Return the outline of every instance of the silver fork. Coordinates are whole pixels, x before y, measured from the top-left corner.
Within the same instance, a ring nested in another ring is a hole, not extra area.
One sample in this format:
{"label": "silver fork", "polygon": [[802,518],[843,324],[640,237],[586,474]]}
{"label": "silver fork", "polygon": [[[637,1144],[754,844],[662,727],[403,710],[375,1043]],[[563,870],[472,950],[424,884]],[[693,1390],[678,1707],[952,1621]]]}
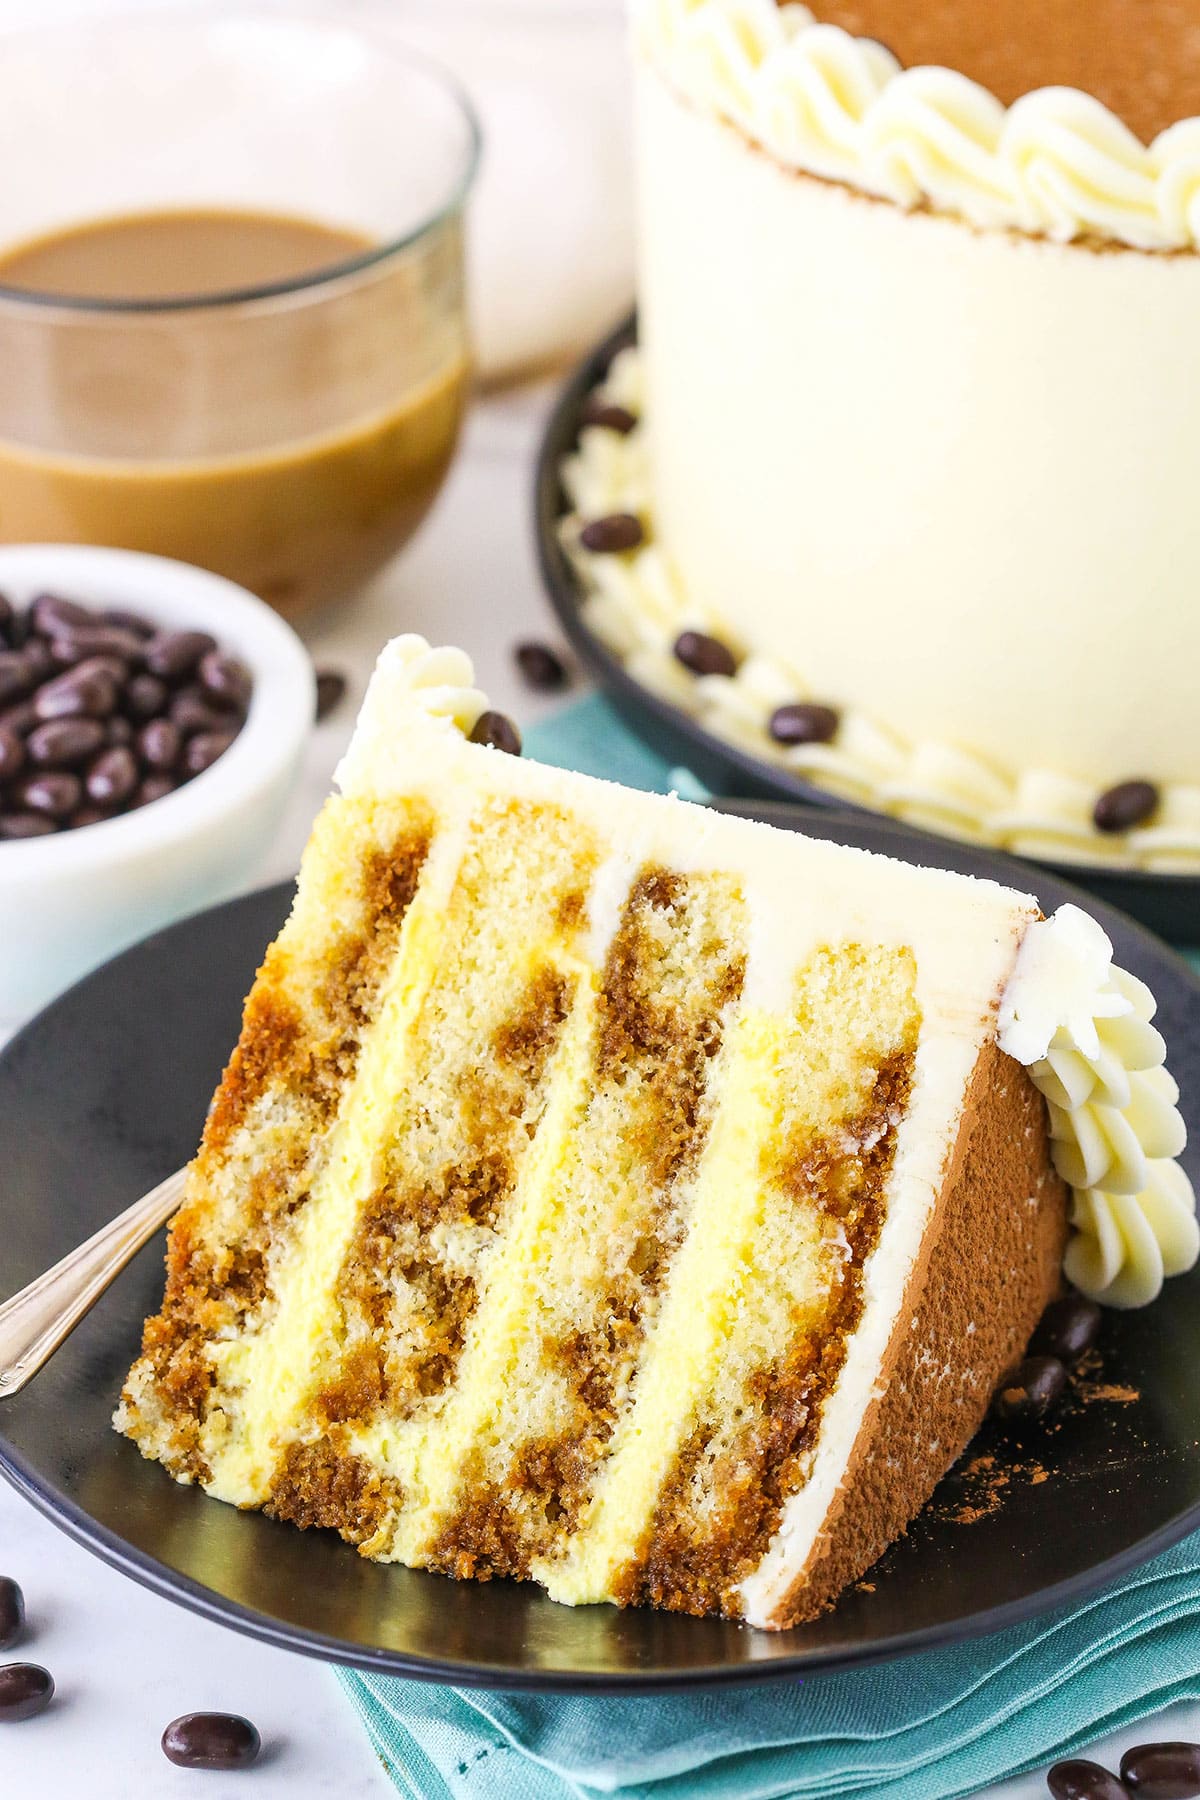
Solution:
{"label": "silver fork", "polygon": [[39,1371],[132,1258],[177,1209],[183,1197],[187,1168],[176,1171],[0,1307],[0,1400],[14,1396]]}

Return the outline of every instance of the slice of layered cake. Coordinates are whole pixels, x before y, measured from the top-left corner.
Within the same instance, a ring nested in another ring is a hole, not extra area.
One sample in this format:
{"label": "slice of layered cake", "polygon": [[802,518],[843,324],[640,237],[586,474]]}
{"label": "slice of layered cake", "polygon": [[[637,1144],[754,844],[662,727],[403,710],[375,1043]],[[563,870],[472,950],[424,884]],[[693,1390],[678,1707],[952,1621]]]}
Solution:
{"label": "slice of layered cake", "polygon": [[558,1600],[645,1603],[781,1626],[810,1615],[865,1569],[910,1519],[977,1428],[992,1391],[1058,1287],[1073,1204],[1072,1274],[1131,1303],[1196,1255],[1190,1190],[1173,1162],[1183,1136],[1145,989],[1113,967],[1104,934],[1072,910],[1044,923],[1032,898],[535,765],[471,739],[485,705],[465,657],[404,637],[384,651],[348,756],[306,851],[294,911],[259,971],[170,1242],[167,1293],[127,1384],[116,1422],[148,1455],[227,1502],[339,1531],[366,1555],[458,1576],[534,1578]]}

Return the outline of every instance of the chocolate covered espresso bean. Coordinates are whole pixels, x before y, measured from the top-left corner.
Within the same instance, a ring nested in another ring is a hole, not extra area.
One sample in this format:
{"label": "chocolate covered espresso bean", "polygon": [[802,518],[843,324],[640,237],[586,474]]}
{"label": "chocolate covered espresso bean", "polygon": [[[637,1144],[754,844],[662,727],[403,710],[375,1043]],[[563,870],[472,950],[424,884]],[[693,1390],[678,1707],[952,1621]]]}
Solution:
{"label": "chocolate covered espresso bean", "polygon": [[1102,1317],[1100,1305],[1079,1294],[1072,1294],[1047,1306],[1028,1346],[1031,1354],[1054,1357],[1071,1366],[1094,1345],[1099,1333]]}
{"label": "chocolate covered espresso bean", "polygon": [[105,750],[89,765],[84,779],[87,796],[93,804],[104,807],[118,807],[132,795],[138,784],[139,770],[137,759],[128,746],[117,746]]}
{"label": "chocolate covered espresso bean", "polygon": [[34,676],[24,655],[18,650],[0,650],[0,707],[26,696],[34,684]]}
{"label": "chocolate covered espresso bean", "polygon": [[165,1728],[160,1745],[167,1759],[178,1767],[221,1771],[229,1771],[248,1767],[257,1759],[261,1746],[260,1734],[252,1722],[242,1716],[212,1712],[198,1712],[180,1716]]}
{"label": "chocolate covered espresso bean", "polygon": [[1101,1765],[1087,1759],[1078,1758],[1061,1761],[1052,1766],[1047,1773],[1047,1786],[1054,1800],[1128,1800],[1128,1795],[1120,1780]]}
{"label": "chocolate covered espresso bean", "polygon": [[0,810],[0,841],[18,841],[52,834],[57,828],[56,821],[47,815],[29,812]]}
{"label": "chocolate covered espresso bean", "polygon": [[344,697],[347,690],[347,679],[341,671],[329,668],[316,670],[316,719],[320,723],[336,708]]}
{"label": "chocolate covered espresso bean", "polygon": [[83,717],[103,718],[115,711],[119,689],[117,677],[108,663],[97,658],[86,660],[67,670],[39,688],[33,700],[35,714],[43,721],[64,717]]}
{"label": "chocolate covered espresso bean", "polygon": [[15,1645],[23,1633],[25,1622],[25,1607],[23,1593],[18,1583],[10,1577],[0,1577],[0,1651],[6,1651]]}
{"label": "chocolate covered espresso bean", "polygon": [[27,746],[18,733],[8,728],[0,728],[0,784],[19,773],[25,765],[27,757]]}
{"label": "chocolate covered espresso bean", "polygon": [[28,610],[28,628],[41,636],[50,637],[61,634],[74,626],[83,627],[96,623],[96,616],[90,609],[67,598],[44,592],[34,598]]}
{"label": "chocolate covered espresso bean", "polygon": [[481,714],[470,734],[470,742],[489,746],[506,753],[519,756],[522,750],[522,741],[517,726],[505,714],[492,710],[487,710]]}
{"label": "chocolate covered espresso bean", "polygon": [[1013,1423],[1040,1421],[1048,1415],[1065,1390],[1067,1382],[1066,1371],[1061,1361],[1052,1356],[1032,1356],[1025,1359],[1002,1383],[993,1400],[993,1411],[998,1418]]}
{"label": "chocolate covered espresso bean", "polygon": [[141,647],[146,668],[154,675],[173,681],[189,676],[208,653],[217,649],[216,640],[208,633],[191,629],[160,633]]}
{"label": "chocolate covered espresso bean", "polygon": [[55,769],[66,768],[84,761],[100,749],[106,741],[106,727],[100,721],[84,717],[68,717],[51,720],[35,728],[24,743],[30,762],[41,768]]}
{"label": "chocolate covered espresso bean", "polygon": [[65,771],[47,771],[27,774],[12,784],[10,790],[15,801],[22,810],[45,815],[52,820],[64,819],[80,804],[83,790],[78,775]]}
{"label": "chocolate covered espresso bean", "polygon": [[0,1723],[18,1722],[34,1717],[48,1707],[54,1695],[54,1682],[48,1671],[38,1665],[26,1663],[14,1663],[0,1666]]}
{"label": "chocolate covered espresso bean", "polygon": [[1191,1800],[1200,1795],[1200,1744],[1181,1741],[1165,1741],[1138,1745],[1127,1751],[1121,1759],[1120,1775],[1127,1792],[1144,1800]]}
{"label": "chocolate covered espresso bean", "polygon": [[160,630],[138,612],[91,609],[62,595],[40,595],[28,612],[0,611],[0,842],[13,842],[103,821],[162,797],[203,771],[221,756],[244,725],[251,701],[251,672],[204,631]]}
{"label": "chocolate covered espresso bean", "polygon": [[252,680],[249,670],[238,660],[215,650],[205,655],[200,661],[197,672],[200,687],[218,707],[244,712],[248,706],[252,687]]}

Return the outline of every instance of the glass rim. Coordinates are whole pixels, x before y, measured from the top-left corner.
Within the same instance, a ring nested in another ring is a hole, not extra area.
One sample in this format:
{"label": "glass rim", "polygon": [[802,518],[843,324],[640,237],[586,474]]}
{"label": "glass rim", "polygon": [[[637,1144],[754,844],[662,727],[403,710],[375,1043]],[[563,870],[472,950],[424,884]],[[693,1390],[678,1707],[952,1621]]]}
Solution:
{"label": "glass rim", "polygon": [[[168,29],[195,28],[198,23],[225,24],[252,20],[255,24],[324,26],[353,35],[399,63],[430,78],[455,107],[466,132],[460,166],[449,185],[447,195],[404,233],[381,240],[360,252],[321,265],[299,276],[233,288],[158,297],[90,297],[0,284],[0,304],[94,316],[136,316],[233,307],[302,294],[365,271],[414,246],[462,210],[475,179],[481,159],[483,135],[478,113],[463,83],[436,59],[403,43],[386,43],[370,29],[370,14],[342,23],[318,12],[299,10],[282,13],[269,5],[235,5],[166,13],[144,5],[127,6],[103,19],[106,37],[114,29],[149,22]],[[9,33],[10,44],[75,35],[96,22],[88,16],[49,25],[32,24]]]}

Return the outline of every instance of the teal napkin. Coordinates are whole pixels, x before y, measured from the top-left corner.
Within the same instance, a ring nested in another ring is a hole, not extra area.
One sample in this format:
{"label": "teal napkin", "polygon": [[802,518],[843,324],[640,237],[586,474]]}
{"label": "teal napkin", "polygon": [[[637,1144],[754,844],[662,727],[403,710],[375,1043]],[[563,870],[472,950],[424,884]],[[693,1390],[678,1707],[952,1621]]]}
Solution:
{"label": "teal napkin", "polygon": [[[588,1800],[607,1794],[626,1800],[825,1800],[854,1793],[880,1800],[949,1800],[1084,1748],[1097,1738],[1177,1701],[1200,1698],[1200,1538],[1199,1532],[1080,1605],[949,1649],[837,1674],[686,1695],[588,1697],[492,1693],[340,1671],[339,1676],[399,1792],[413,1800]],[[527,753],[543,762],[606,776],[639,789],[689,788],[690,779],[640,744],[601,698],[592,696],[527,733]]]}

